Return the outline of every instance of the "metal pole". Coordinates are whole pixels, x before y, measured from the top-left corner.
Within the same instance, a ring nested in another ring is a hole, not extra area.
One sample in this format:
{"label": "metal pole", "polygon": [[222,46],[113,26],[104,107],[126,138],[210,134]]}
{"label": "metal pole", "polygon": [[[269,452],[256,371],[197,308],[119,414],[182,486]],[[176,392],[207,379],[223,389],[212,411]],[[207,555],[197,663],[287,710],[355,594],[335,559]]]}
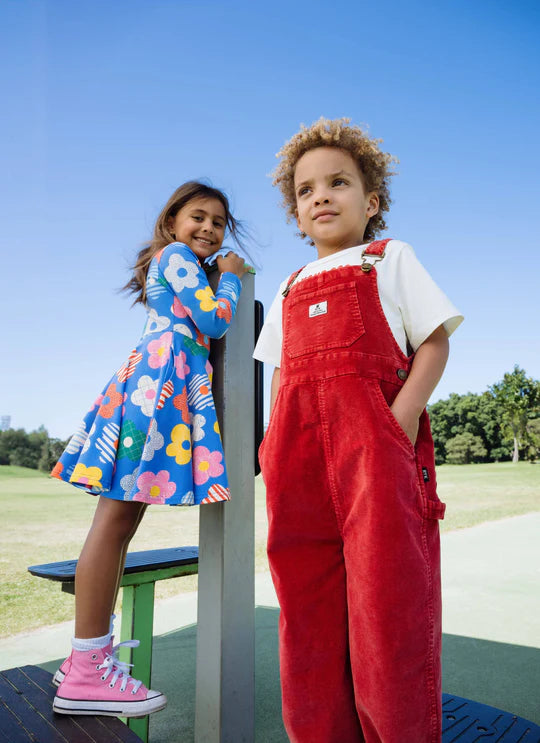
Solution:
{"label": "metal pole", "polygon": [[254,743],[254,689],[255,677],[254,608],[254,385],[253,360],[254,276],[245,274],[236,316],[224,339],[213,341],[211,359],[214,369],[213,389],[224,445],[231,497],[231,502],[202,505],[200,510],[195,743]]}

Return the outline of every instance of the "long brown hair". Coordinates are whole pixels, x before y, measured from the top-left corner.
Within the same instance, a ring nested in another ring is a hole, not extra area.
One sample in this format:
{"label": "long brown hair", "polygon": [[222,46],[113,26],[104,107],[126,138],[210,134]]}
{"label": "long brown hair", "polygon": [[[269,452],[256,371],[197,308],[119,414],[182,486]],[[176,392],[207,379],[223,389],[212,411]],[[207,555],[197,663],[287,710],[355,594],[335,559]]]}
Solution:
{"label": "long brown hair", "polygon": [[190,201],[196,198],[214,198],[220,201],[224,208],[226,217],[226,226],[230,235],[239,246],[245,233],[243,226],[231,213],[228,198],[223,192],[209,185],[196,181],[189,181],[180,186],[172,195],[159,215],[155,225],[152,240],[138,254],[135,263],[132,268],[134,274],[121,290],[136,294],[134,303],[146,303],[146,282],[149,266],[154,255],[163,248],[177,240],[170,230],[170,224],[178,212]]}

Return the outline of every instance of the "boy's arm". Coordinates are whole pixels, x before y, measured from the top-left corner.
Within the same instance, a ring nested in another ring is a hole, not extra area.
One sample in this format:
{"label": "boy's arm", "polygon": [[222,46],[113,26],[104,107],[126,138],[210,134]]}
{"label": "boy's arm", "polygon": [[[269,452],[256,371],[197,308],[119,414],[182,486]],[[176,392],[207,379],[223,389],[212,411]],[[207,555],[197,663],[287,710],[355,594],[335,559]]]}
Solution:
{"label": "boy's arm", "polygon": [[271,382],[270,410],[270,414],[271,416],[279,388],[280,382],[280,368],[276,367],[274,370]]}
{"label": "boy's arm", "polygon": [[449,342],[445,327],[441,324],[420,346],[417,351],[407,380],[395,399],[391,407],[392,413],[413,444],[416,442],[419,425],[419,418],[442,375],[447,362],[449,351]]}

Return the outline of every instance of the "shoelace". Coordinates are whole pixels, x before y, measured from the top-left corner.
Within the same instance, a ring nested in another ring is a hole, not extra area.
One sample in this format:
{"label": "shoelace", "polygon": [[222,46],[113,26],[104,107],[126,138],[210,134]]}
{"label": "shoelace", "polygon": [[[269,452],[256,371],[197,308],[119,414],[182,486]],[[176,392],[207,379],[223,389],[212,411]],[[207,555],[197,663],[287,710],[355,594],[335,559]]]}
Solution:
{"label": "shoelace", "polygon": [[98,670],[106,669],[101,678],[104,682],[112,672],[113,674],[112,678],[108,685],[113,688],[118,680],[121,679],[120,692],[126,691],[128,681],[133,685],[131,693],[136,694],[142,684],[142,681],[134,679],[130,676],[129,671],[133,664],[129,664],[119,660],[116,654],[121,647],[125,647],[136,648],[141,643],[137,640],[127,640],[119,643],[112,648],[111,654],[107,654],[103,662],[97,666]]}

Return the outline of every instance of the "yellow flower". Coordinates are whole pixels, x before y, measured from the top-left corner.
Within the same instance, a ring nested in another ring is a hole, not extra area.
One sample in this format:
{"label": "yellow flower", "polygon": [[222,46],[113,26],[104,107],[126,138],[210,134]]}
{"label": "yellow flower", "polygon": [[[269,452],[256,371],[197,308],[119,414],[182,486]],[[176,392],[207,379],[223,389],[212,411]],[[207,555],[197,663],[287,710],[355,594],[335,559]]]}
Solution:
{"label": "yellow flower", "polygon": [[168,456],[175,457],[177,464],[181,465],[189,462],[191,458],[191,443],[189,427],[184,424],[178,424],[171,430],[171,442],[167,447],[166,452]]}
{"label": "yellow flower", "polygon": [[102,490],[102,486],[101,479],[103,474],[101,469],[95,466],[85,467],[87,466],[79,462],[75,467],[73,472],[70,478],[70,482],[79,484],[83,484],[96,489]]}
{"label": "yellow flower", "polygon": [[199,289],[195,294],[195,298],[199,299],[200,303],[201,310],[205,312],[209,312],[219,306],[217,300],[215,300],[211,287],[208,286],[203,289]]}
{"label": "yellow flower", "polygon": [[219,436],[220,434],[219,424],[217,420],[216,420],[214,424],[214,430]]}

